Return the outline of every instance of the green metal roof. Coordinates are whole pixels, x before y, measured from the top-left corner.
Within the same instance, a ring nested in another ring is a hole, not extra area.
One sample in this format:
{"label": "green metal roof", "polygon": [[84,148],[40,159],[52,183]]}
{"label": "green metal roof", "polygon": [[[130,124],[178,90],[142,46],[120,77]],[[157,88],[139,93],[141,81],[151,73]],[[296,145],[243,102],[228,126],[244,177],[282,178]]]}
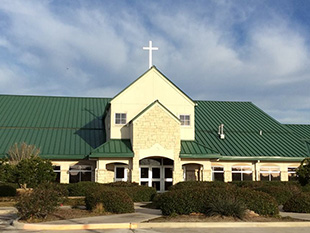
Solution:
{"label": "green metal roof", "polygon": [[287,127],[297,134],[298,138],[299,136],[300,138],[308,141],[309,140],[310,142],[310,125],[300,124],[286,124],[285,126]]}
{"label": "green metal roof", "polygon": [[180,157],[183,158],[219,158],[220,156],[220,154],[216,151],[198,143],[195,141],[181,141],[181,148]]}
{"label": "green metal roof", "polygon": [[[286,126],[281,124],[250,102],[233,102],[211,101],[197,101],[198,105],[195,110],[196,141],[219,152],[223,158],[233,158],[237,159],[244,158],[248,159],[259,158],[269,158],[273,157],[274,159],[281,158],[294,160],[309,156],[304,142],[291,130]],[[218,138],[218,126],[224,123],[224,129],[225,139]],[[262,135],[259,134],[261,130]]]}
{"label": "green metal roof", "polygon": [[40,156],[52,159],[60,158],[67,159],[79,159],[88,155],[92,149],[96,148],[105,142],[105,133],[102,116],[110,100],[107,98],[89,98],[67,97],[28,96],[22,96],[0,95],[0,156],[3,157],[14,143],[19,143],[23,142],[36,145],[41,151]]}
{"label": "green metal roof", "polygon": [[99,157],[103,158],[120,157],[133,157],[134,155],[132,149],[130,140],[111,139],[91,152],[90,156],[88,157],[92,158]]}

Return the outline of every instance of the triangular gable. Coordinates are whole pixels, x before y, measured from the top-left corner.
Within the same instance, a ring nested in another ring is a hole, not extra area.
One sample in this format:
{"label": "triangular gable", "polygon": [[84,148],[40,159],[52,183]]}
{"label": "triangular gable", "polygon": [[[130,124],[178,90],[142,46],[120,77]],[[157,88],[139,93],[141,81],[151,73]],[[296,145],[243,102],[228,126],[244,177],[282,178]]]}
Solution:
{"label": "triangular gable", "polygon": [[133,86],[142,79],[150,72],[154,72],[160,77],[163,79],[174,89],[188,101],[191,105],[195,106],[196,104],[192,99],[179,88],[170,80],[154,66],[153,66],[143,74],[129,85],[119,93],[112,99],[110,103],[112,103],[117,99],[123,94],[129,90],[130,90],[132,86]]}
{"label": "triangular gable", "polygon": [[157,105],[159,106],[173,118],[179,123],[180,123],[180,122],[179,118],[178,118],[162,104],[157,100],[156,100],[144,109],[131,120],[128,124],[129,124],[133,122],[138,119],[149,110],[153,108],[153,107]]}

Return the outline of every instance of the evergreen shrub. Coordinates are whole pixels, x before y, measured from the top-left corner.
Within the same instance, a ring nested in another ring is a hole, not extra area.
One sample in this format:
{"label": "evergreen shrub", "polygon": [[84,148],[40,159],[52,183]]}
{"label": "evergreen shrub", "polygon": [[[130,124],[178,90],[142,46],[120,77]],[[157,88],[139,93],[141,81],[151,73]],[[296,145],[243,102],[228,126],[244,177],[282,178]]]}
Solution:
{"label": "evergreen shrub", "polygon": [[60,206],[64,201],[67,196],[67,190],[60,185],[55,183],[45,183],[47,184],[42,184],[31,190],[26,191],[20,194],[15,207],[17,208],[19,216],[24,220],[38,218],[45,218],[49,214],[55,211],[56,208]]}
{"label": "evergreen shrub", "polygon": [[103,187],[94,187],[90,189],[86,192],[85,199],[86,208],[89,210],[94,211],[100,206],[102,212],[121,213],[129,213],[134,212],[134,204],[132,200],[128,194],[119,190]]}
{"label": "evergreen shrub", "polygon": [[289,212],[306,213],[310,213],[310,192],[303,192],[298,195],[293,197],[286,202],[283,206],[283,210]]}
{"label": "evergreen shrub", "polygon": [[212,182],[202,181],[183,181],[185,182],[180,182],[172,186],[171,186],[169,190],[175,190],[179,189],[183,190],[186,189],[203,188],[224,188],[230,186],[231,186],[231,184],[223,182],[217,181]]}
{"label": "evergreen shrub", "polygon": [[176,189],[166,193],[164,193],[155,198],[155,205],[162,210],[163,215],[188,214],[196,212],[199,213],[212,213],[212,208],[214,209],[213,213],[224,215],[224,212],[219,210],[225,206],[228,208],[226,213],[230,216],[242,217],[242,211],[244,206],[260,215],[268,215],[273,216],[278,214],[278,205],[275,199],[266,193],[261,192],[249,189],[231,187],[227,186],[226,188],[208,187],[210,188],[201,187],[203,188],[183,189]]}
{"label": "evergreen shrub", "polygon": [[85,196],[86,192],[94,187],[103,186],[100,184],[95,182],[87,181],[84,181],[76,183],[71,183],[67,185],[66,184],[69,194],[69,196]]}
{"label": "evergreen shrub", "polygon": [[0,184],[0,197],[11,197],[16,196],[16,188],[11,185],[7,184]]}

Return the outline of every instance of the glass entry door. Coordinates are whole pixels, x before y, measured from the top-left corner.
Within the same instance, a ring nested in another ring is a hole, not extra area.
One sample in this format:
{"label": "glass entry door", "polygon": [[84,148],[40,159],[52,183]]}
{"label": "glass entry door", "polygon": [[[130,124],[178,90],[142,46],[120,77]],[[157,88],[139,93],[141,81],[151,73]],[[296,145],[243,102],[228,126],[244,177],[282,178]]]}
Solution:
{"label": "glass entry door", "polygon": [[166,159],[163,159],[159,158],[157,159],[145,159],[140,162],[140,183],[141,185],[145,185],[150,187],[154,187],[157,191],[166,191],[172,185],[173,181],[173,165],[171,164],[167,164]]}

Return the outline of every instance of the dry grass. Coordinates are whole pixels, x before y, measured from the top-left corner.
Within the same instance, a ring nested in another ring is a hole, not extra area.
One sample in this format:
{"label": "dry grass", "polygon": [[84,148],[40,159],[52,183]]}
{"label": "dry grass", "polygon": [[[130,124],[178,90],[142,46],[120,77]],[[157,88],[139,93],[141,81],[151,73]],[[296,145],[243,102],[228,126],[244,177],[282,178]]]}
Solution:
{"label": "dry grass", "polygon": [[79,209],[65,208],[58,208],[53,214],[49,214],[45,219],[30,219],[26,221],[22,221],[20,222],[35,223],[62,220],[80,218],[89,217],[107,215],[111,214],[109,213],[97,213],[86,210]]}
{"label": "dry grass", "polygon": [[296,222],[305,221],[303,220],[295,219],[288,217],[276,217],[254,216],[245,216],[242,220],[238,218],[221,216],[214,216],[210,217],[206,216],[203,214],[193,214],[189,215],[185,215],[169,216],[164,216],[154,219],[153,219],[148,222]]}

